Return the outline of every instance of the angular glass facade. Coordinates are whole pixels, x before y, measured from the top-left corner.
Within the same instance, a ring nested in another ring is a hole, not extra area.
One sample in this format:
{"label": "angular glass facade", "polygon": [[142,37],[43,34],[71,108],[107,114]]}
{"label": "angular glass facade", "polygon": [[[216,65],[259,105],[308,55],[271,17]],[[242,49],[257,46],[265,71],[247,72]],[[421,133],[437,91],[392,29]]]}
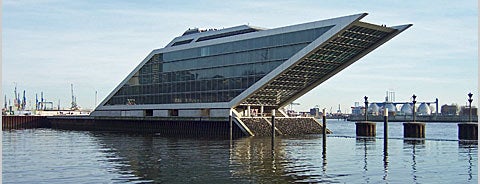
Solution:
{"label": "angular glass facade", "polygon": [[367,13],[352,15],[277,28],[267,29],[244,25],[221,29],[189,29],[182,35],[175,38],[163,48],[153,50],[100,104],[91,115],[113,117],[121,116],[138,117],[218,117],[262,115],[276,110],[278,116],[289,116],[281,109],[338,73],[408,28],[411,24],[389,27],[360,21]]}
{"label": "angular glass facade", "polygon": [[[147,62],[109,99],[105,105],[126,105],[159,104],[198,103],[228,102],[245,90],[324,33],[334,26],[327,26],[318,28],[271,35],[260,37],[193,48],[156,54]],[[184,45],[190,43],[180,43]]]}
{"label": "angular glass facade", "polygon": [[355,57],[374,45],[391,34],[392,32],[381,31],[368,28],[365,23],[358,23],[365,27],[357,26],[352,26],[320,46],[316,50],[293,66],[287,71],[279,75],[265,86],[243,101],[241,105],[258,104],[274,106],[278,104],[286,104],[290,99],[301,91],[309,86],[316,86],[314,83],[332,73],[340,67],[351,60]]}

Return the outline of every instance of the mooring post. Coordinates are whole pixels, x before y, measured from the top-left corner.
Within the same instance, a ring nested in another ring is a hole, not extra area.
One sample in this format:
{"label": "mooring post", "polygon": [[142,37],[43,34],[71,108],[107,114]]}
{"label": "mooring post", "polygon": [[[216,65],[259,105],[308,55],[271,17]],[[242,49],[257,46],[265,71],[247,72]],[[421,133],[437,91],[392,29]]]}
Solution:
{"label": "mooring post", "polygon": [[413,122],[416,122],[416,117],[415,108],[416,110],[415,106],[416,102],[416,97],[417,97],[414,93],[412,97],[413,99],[412,103],[413,101],[413,105],[412,112],[413,110],[412,114],[413,118]]}
{"label": "mooring post", "polygon": [[322,157],[323,161],[322,165],[322,169],[324,173],[326,172],[327,164],[326,146],[326,116],[325,109],[324,107],[322,114],[323,128],[322,132],[323,136],[322,153]]}
{"label": "mooring post", "polygon": [[388,172],[388,111],[389,113],[388,108],[384,108],[384,150],[383,148],[384,153],[383,157],[384,167],[384,180],[386,179]]}
{"label": "mooring post", "polygon": [[230,137],[230,141],[232,141],[233,137],[233,121],[232,116],[232,112],[230,109],[229,116],[229,131],[230,131],[229,133]]}
{"label": "mooring post", "polygon": [[413,116],[412,120],[414,121],[410,122],[407,122],[403,123],[404,131],[404,138],[425,138],[425,123],[420,122],[416,122],[416,111],[415,113],[416,108],[415,105],[417,101],[416,102],[416,97],[417,97],[414,93],[412,97],[413,101],[412,116]]}
{"label": "mooring post", "polygon": [[388,145],[388,108],[385,108],[384,113],[384,155],[387,155],[388,151],[387,153]]}
{"label": "mooring post", "polygon": [[472,122],[472,109],[471,104],[473,100],[472,98],[473,94],[471,93],[468,94],[469,100],[468,98],[469,106],[469,122]]}
{"label": "mooring post", "polygon": [[322,130],[323,128],[322,132],[323,136],[323,152],[322,152],[325,156],[326,150],[326,136],[327,132],[326,123],[326,116],[325,107],[322,112],[322,119],[323,125]]}
{"label": "mooring post", "polygon": [[271,121],[272,125],[271,133],[273,135],[271,135],[272,137],[271,142],[272,140],[271,144],[272,146],[272,150],[274,150],[274,146],[275,134],[275,109],[273,109],[272,112],[272,117]]}
{"label": "mooring post", "polygon": [[368,97],[366,96],[364,97],[365,101],[365,121],[359,121],[355,123],[356,127],[356,136],[362,136],[375,137],[376,135],[376,123],[374,122],[369,122],[367,117],[368,115]]}
{"label": "mooring post", "polygon": [[365,102],[364,101],[365,105],[365,122],[368,121],[368,117],[367,119],[368,115],[368,97],[366,96],[364,96]]}

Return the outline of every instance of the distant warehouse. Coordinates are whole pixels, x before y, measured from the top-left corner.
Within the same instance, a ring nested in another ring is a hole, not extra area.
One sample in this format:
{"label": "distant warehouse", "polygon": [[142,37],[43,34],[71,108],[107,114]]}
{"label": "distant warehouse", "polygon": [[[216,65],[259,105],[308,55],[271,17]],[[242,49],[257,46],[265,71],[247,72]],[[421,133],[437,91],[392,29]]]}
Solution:
{"label": "distant warehouse", "polygon": [[287,116],[282,109],[287,105],[322,83],[406,29],[412,25],[405,25],[389,27],[382,25],[376,25],[359,21],[368,14],[365,13],[272,29],[267,29],[245,25],[222,29],[189,29],[181,36],[175,38],[164,48],[153,50],[103,101],[91,114],[95,116],[174,117],[228,117],[231,112],[237,117],[264,116],[276,109],[280,116]]}

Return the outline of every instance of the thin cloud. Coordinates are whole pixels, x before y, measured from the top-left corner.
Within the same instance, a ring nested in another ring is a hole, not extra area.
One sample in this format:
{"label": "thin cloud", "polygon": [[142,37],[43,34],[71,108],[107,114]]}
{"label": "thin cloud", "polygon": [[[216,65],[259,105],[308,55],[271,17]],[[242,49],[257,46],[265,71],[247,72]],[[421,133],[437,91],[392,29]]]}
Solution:
{"label": "thin cloud", "polygon": [[[100,89],[99,94],[108,94],[151,50],[163,47],[173,38],[182,34],[187,28],[196,27],[218,28],[247,24],[270,28],[366,12],[370,14],[363,21],[379,24],[395,25],[413,22],[414,26],[380,47],[306,95],[313,98],[319,104],[353,103],[359,93],[365,95],[378,93],[382,96],[384,90],[390,88],[406,93],[413,88],[421,88],[410,83],[422,84],[422,89],[416,89],[425,93],[438,93],[439,97],[458,103],[465,99],[449,97],[469,89],[477,91],[478,43],[477,2],[469,1],[408,1],[368,2],[360,3],[348,1],[216,1],[181,3],[174,1],[152,1],[141,3],[126,1],[107,2],[97,1],[29,0],[4,0],[3,45],[3,80],[4,94],[10,94],[14,81],[23,84],[24,88],[34,91],[43,90],[62,98],[62,102],[68,102],[68,89],[70,82],[79,85],[78,94],[80,99],[91,99],[93,89]],[[333,91],[340,91],[344,98],[338,101],[332,100],[337,94]],[[440,92],[444,85],[454,85],[457,87]],[[60,93],[51,92],[66,86],[67,90]],[[302,109],[312,107],[302,104]]]}

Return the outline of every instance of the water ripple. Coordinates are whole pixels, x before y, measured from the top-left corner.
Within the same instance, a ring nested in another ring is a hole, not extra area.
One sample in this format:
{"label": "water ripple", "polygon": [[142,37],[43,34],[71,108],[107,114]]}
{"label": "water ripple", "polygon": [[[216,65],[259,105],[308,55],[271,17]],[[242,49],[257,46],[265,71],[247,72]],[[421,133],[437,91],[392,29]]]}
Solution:
{"label": "water ripple", "polygon": [[3,131],[3,182],[8,183],[353,183],[478,183],[478,157],[478,143],[470,141],[461,142],[445,139],[406,140],[399,138],[389,139],[388,152],[384,152],[383,139],[363,139],[350,136],[332,135],[327,138],[327,148],[323,154],[322,136],[288,137],[277,137],[275,150],[271,150],[271,140],[267,138],[258,138],[252,137],[235,140],[231,146],[229,140],[215,139],[169,138],[153,135],[97,132],[62,131],[46,129]]}

